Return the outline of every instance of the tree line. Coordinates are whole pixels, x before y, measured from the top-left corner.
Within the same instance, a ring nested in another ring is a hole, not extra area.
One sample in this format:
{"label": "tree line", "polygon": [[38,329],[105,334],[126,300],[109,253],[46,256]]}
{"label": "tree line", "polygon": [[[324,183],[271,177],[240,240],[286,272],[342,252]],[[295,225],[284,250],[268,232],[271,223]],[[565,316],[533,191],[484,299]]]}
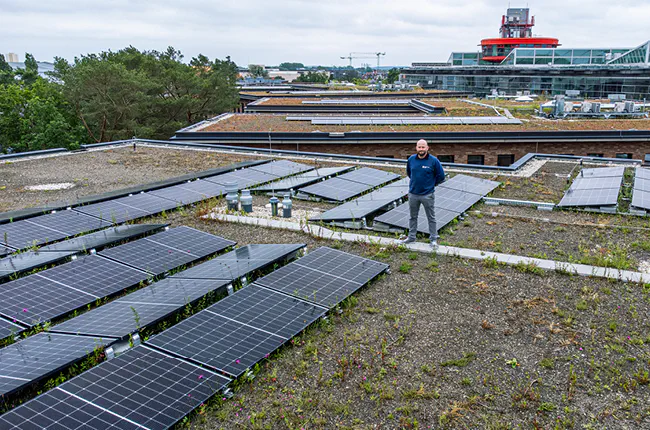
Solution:
{"label": "tree line", "polygon": [[155,139],[167,139],[178,129],[233,109],[240,103],[236,83],[238,74],[236,64],[228,58],[211,60],[202,54],[185,63],[181,52],[171,47],[164,51],[140,51],[131,46],[116,52],[109,51],[77,57],[71,63],[62,58],[55,58],[54,71],[47,73],[47,78],[39,76],[37,63],[32,55],[26,53],[25,68],[13,70],[0,53],[0,152],[19,152],[57,147],[78,148],[80,144],[129,139],[134,136]]}

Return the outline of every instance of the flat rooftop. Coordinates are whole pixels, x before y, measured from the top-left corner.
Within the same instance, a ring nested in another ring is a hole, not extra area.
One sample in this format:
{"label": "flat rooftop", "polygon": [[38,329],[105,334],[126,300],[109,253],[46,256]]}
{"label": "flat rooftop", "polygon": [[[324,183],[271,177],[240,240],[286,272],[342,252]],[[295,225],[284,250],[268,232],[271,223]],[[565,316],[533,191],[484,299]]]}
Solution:
{"label": "flat rooftop", "polygon": [[[218,200],[140,221],[184,225],[237,241],[239,246],[255,243],[306,243],[309,249],[327,246],[389,264],[392,272],[361,290],[324,321],[319,321],[258,365],[254,380],[239,384],[232,399],[214,398],[189,419],[192,428],[494,428],[643,428],[650,425],[648,361],[650,356],[650,284],[576,275],[560,269],[567,263],[580,263],[617,270],[643,271],[650,278],[650,223],[647,217],[562,210],[540,211],[533,207],[491,206],[479,201],[463,218],[441,230],[441,245],[544,259],[558,263],[557,270],[544,270],[532,264],[504,264],[429,253],[385,244],[317,238],[307,233],[206,218],[211,213],[225,213],[225,201]],[[145,183],[241,161],[266,159],[259,155],[210,149],[185,149],[139,144],[135,153],[131,146],[0,163],[0,210],[13,210]],[[572,175],[581,168],[577,161],[533,159],[517,173],[504,174],[448,169],[451,176],[459,173],[502,182],[489,197],[559,203]],[[330,203],[294,199],[294,211],[323,211],[336,206]],[[327,167],[352,163],[333,160],[295,157],[293,161]],[[72,182],[75,187],[58,190],[26,190],[29,186]],[[336,231],[390,239],[397,235],[341,228]],[[372,167],[405,175],[403,166],[380,163],[364,163]],[[255,195],[253,204],[263,213],[269,196]],[[235,115],[266,118],[273,115]]]}

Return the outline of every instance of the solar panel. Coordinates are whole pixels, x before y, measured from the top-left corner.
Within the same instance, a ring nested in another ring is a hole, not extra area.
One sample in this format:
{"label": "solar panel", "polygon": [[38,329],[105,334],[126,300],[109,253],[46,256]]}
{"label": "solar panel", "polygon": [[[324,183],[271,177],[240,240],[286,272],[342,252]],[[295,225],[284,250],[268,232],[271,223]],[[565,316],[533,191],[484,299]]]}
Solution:
{"label": "solar panel", "polygon": [[72,311],[95,301],[100,297],[81,291],[77,290],[42,277],[38,273],[6,283],[2,285],[2,298],[0,302],[0,314],[6,317],[31,327],[66,314]]}
{"label": "solar panel", "polygon": [[616,205],[618,200],[619,188],[613,189],[590,189],[568,190],[563,197],[558,206],[607,206]]}
{"label": "solar panel", "polygon": [[0,224],[0,242],[16,249],[21,249],[52,242],[65,238],[68,234],[30,223],[25,220],[21,220],[8,223]]}
{"label": "solar panel", "polygon": [[14,336],[19,333],[23,331],[22,327],[16,324],[14,324],[1,318],[0,319],[0,339],[4,339],[10,336]]}
{"label": "solar panel", "polygon": [[638,167],[640,168],[636,168],[635,173],[635,177],[638,178],[648,180],[650,180],[650,169],[642,168]]}
{"label": "solar panel", "polygon": [[[64,403],[67,398],[60,393],[70,394],[78,400],[122,419],[116,426],[122,428],[124,422],[154,429],[165,429],[170,427],[227,385],[232,380],[144,346],[138,346],[123,354],[99,365],[64,383],[54,390]],[[92,424],[84,423],[89,419],[87,411],[81,412],[82,407],[73,402],[64,406],[56,405],[52,411],[37,402],[53,391],[51,391],[13,410],[9,414],[13,415],[17,414],[25,419],[25,423],[33,423],[39,428],[53,426],[63,419],[72,420],[85,424],[77,427],[92,428],[107,428],[106,424],[97,422],[101,415],[97,414]],[[71,428],[63,424],[62,428]]]}
{"label": "solar panel", "polygon": [[189,190],[181,185],[177,185],[147,192],[154,196],[167,199],[176,202],[178,206],[188,205],[199,201],[204,200],[204,196],[200,193]]}
{"label": "solar panel", "polygon": [[257,191],[284,191],[301,187],[312,183],[324,178],[337,174],[349,171],[352,167],[334,167],[332,168],[322,168],[311,171],[260,186],[253,188]]}
{"label": "solar panel", "polygon": [[58,388],[55,388],[24,404],[0,416],[0,427],[32,429],[61,429],[78,430],[85,429],[118,429],[122,430],[141,429],[143,428],[118,416],[80,399]]}
{"label": "solar panel", "polygon": [[118,338],[123,338],[146,327],[153,325],[182,309],[185,305],[190,304],[210,293],[215,291],[224,292],[230,281],[200,280],[189,280],[170,278],[166,278],[97,308],[57,325],[51,329],[55,332],[91,335]]}
{"label": "solar panel", "polygon": [[65,210],[30,218],[24,221],[65,233],[67,237],[96,230],[107,227],[112,223],[106,222],[93,217],[70,210]]}
{"label": "solar panel", "polygon": [[327,222],[331,221],[354,220],[360,220],[392,204],[396,199],[383,199],[365,200],[359,198],[336,207],[325,212],[310,219],[312,221],[322,221]]}
{"label": "solar panel", "polygon": [[186,358],[226,373],[235,377],[242,375],[247,369],[266,357],[287,341],[287,339],[242,323],[237,322],[204,310],[198,313],[151,338],[147,343],[178,356]]}
{"label": "solar panel", "polygon": [[171,210],[178,208],[178,202],[164,198],[155,196],[155,195],[148,193],[140,193],[113,200],[115,201],[140,210],[146,212],[150,215],[154,215],[164,211]]}
{"label": "solar panel", "polygon": [[0,257],[3,257],[12,253],[14,251],[10,249],[1,245],[0,246]]}
{"label": "solar panel", "polygon": [[290,256],[306,245],[304,244],[253,244],[242,247],[218,257],[196,265],[191,268],[175,274],[172,278],[195,279],[216,279],[235,280],[255,271],[286,258]]}
{"label": "solar panel", "polygon": [[338,177],[339,178],[364,184],[374,187],[384,184],[395,179],[399,178],[401,177],[397,174],[367,167],[364,167],[344,174]]}
{"label": "solar panel", "polygon": [[183,188],[202,195],[203,199],[204,200],[215,197],[225,196],[226,192],[225,186],[208,181],[202,180],[198,180],[187,183],[179,185]]}
{"label": "solar panel", "polygon": [[97,349],[103,350],[106,343],[101,338],[82,336],[73,336],[42,332],[4,347],[0,355],[0,396],[4,396],[16,391],[42,379],[54,374],[91,354]]}
{"label": "solar panel", "polygon": [[81,252],[101,248],[119,242],[130,239],[165,228],[167,224],[134,224],[132,225],[123,225],[99,231],[39,248],[39,252],[49,252],[70,251]]}
{"label": "solar panel", "polygon": [[466,175],[459,174],[438,185],[437,188],[446,188],[464,192],[476,194],[484,196],[499,186],[499,182],[487,180]]}
{"label": "solar panel", "polygon": [[650,191],[650,179],[645,179],[641,177],[636,177],[635,180],[633,187],[634,190],[645,191]]}
{"label": "solar panel", "polygon": [[53,264],[64,260],[75,253],[67,251],[51,252],[27,251],[7,258],[0,259],[0,280],[3,280],[11,276],[38,268],[49,264]]}
{"label": "solar panel", "polygon": [[572,190],[594,189],[619,188],[622,181],[622,177],[591,177],[581,178],[579,175],[573,182],[570,188]]}
{"label": "solar panel", "polygon": [[410,180],[408,177],[404,177],[399,180],[390,183],[385,185],[382,189],[391,188],[406,188],[408,192],[408,190],[410,182]]}
{"label": "solar panel", "polygon": [[371,188],[371,186],[356,182],[348,181],[339,177],[335,177],[306,187],[300,188],[300,192],[302,192],[330,200],[337,201],[343,201],[358,195]]}
{"label": "solar panel", "polygon": [[252,284],[227,297],[206,309],[206,311],[246,325],[254,327],[287,339],[292,338],[326,313],[328,309],[301,300],[257,285]]}
{"label": "solar panel", "polygon": [[120,203],[112,200],[76,207],[73,210],[84,214],[98,218],[110,223],[119,224],[132,220],[144,217],[149,215],[149,213]]}
{"label": "solar panel", "polygon": [[99,255],[106,257],[154,274],[160,274],[208,256],[235,244],[235,242],[207,233],[184,226],[180,226],[158,234],[101,251]]}
{"label": "solar panel", "polygon": [[390,267],[386,264],[327,247],[320,247],[292,263],[296,265],[312,269],[354,282],[366,284]]}
{"label": "solar panel", "polygon": [[255,166],[248,168],[250,169],[270,174],[277,177],[282,177],[314,169],[314,167],[308,165],[287,160],[277,160],[264,164]]}
{"label": "solar panel", "polygon": [[646,209],[650,209],[650,191],[635,190],[633,192],[631,205],[639,208]]}
{"label": "solar panel", "polygon": [[[405,203],[390,211],[375,218],[375,222],[379,222],[405,229],[409,229],[409,220],[410,216],[408,204]],[[440,230],[454,219],[460,214],[438,206],[435,206],[436,222],[437,229]],[[420,208],[418,216],[418,232],[429,234],[428,221],[423,208]]]}
{"label": "solar panel", "polygon": [[247,168],[228,173],[206,178],[204,180],[220,184],[225,185],[229,182],[233,182],[237,183],[238,189],[243,189],[251,187],[251,186],[275,180],[278,177],[268,173]]}
{"label": "solar panel", "polygon": [[625,167],[610,167],[608,168],[594,168],[582,169],[578,176],[579,177],[622,177],[624,174]]}

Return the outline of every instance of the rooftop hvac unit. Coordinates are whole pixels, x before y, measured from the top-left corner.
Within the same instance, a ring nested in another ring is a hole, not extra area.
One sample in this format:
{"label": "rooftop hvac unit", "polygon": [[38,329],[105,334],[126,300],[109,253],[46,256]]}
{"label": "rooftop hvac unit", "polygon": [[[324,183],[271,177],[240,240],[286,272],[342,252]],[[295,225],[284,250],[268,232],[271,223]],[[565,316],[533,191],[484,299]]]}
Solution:
{"label": "rooftop hvac unit", "polygon": [[614,112],[619,113],[623,113],[625,110],[625,103],[621,102],[616,102],[614,105]]}
{"label": "rooftop hvac unit", "polygon": [[592,103],[591,112],[594,113],[600,113],[601,111],[601,103],[597,102],[593,102],[595,103]]}
{"label": "rooftop hvac unit", "polygon": [[624,107],[625,112],[630,113],[634,113],[635,107],[635,105],[633,101],[627,101],[624,103],[625,109]]}
{"label": "rooftop hvac unit", "polygon": [[592,107],[592,103],[586,101],[582,103],[580,110],[580,112],[586,113],[591,112]]}

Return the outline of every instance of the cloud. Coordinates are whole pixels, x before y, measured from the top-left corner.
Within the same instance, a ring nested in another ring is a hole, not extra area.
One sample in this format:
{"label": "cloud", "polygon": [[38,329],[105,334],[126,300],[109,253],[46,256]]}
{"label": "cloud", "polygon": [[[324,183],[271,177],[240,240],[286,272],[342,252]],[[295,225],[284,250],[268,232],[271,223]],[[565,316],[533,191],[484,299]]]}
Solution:
{"label": "cloud", "polygon": [[[384,65],[407,65],[414,61],[445,61],[451,51],[477,51],[481,38],[495,37],[507,4],[501,0],[406,0],[399,2],[391,0],[358,1],[352,0],[331,0],[320,2],[301,0],[274,1],[250,0],[246,1],[162,0],[154,2],[121,0],[98,2],[74,2],[70,0],[25,2],[10,0],[3,2],[3,25],[0,30],[4,50],[18,53],[31,52],[40,60],[51,60],[55,55],[71,59],[79,55],[132,45],[140,49],[164,50],[168,45],[180,49],[188,59],[201,53],[211,58],[229,56],[240,65],[251,63],[276,64],[285,61],[298,61],[308,64],[343,65],[348,62],[339,58],[351,52],[387,52],[381,60]],[[650,14],[650,0],[614,3],[609,0],[527,0],[536,21],[535,33],[559,38],[564,47],[633,47],[650,38],[645,20]],[[374,63],[372,59],[354,61]]]}

